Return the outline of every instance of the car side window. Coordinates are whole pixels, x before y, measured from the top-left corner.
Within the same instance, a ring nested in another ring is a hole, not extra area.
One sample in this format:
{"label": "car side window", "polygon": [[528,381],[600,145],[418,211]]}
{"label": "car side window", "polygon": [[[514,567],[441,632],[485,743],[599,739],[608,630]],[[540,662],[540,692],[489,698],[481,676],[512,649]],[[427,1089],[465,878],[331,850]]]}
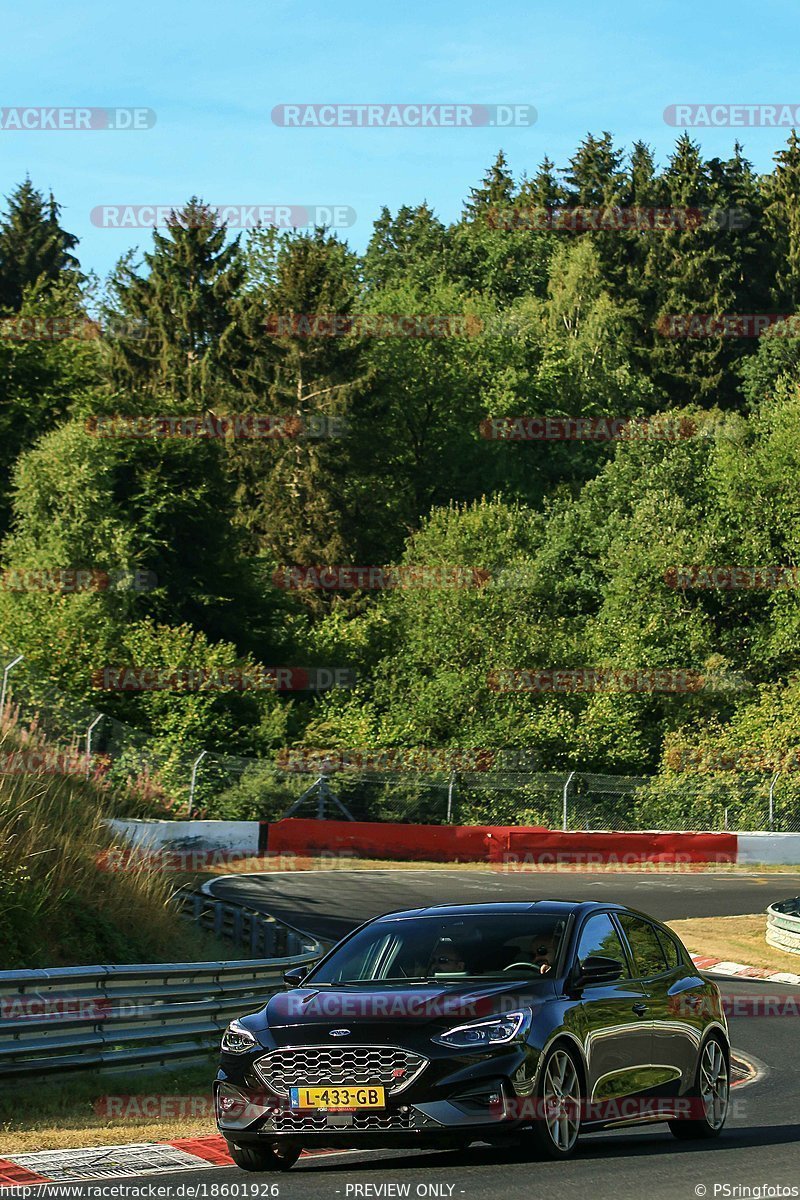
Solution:
{"label": "car side window", "polygon": [[660,927],[655,927],[657,935],[664,951],[668,965],[672,968],[680,966],[683,961],[683,956],[680,948],[678,944],[675,940],[667,931]]}
{"label": "car side window", "polygon": [[668,967],[668,962],[655,928],[650,923],[629,914],[619,913],[618,919],[631,947],[638,977],[648,978],[664,972]]}
{"label": "car side window", "polygon": [[600,956],[615,959],[624,965],[624,976],[628,975],[627,957],[619,936],[608,914],[600,913],[591,916],[584,926],[579,938],[576,954],[581,965],[587,957]]}

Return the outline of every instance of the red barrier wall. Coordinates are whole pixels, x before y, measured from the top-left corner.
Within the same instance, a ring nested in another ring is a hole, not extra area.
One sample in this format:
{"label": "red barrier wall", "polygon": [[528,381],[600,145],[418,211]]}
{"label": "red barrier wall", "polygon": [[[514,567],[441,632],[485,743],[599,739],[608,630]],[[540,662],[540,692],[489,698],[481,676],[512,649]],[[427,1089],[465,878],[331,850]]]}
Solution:
{"label": "red barrier wall", "polygon": [[513,865],[566,863],[703,862],[737,862],[737,836],[725,833],[645,832],[564,832],[539,828],[500,826],[444,826],[300,819],[289,818],[269,825],[267,850],[271,853],[315,854],[348,851],[360,856],[392,860],[431,861],[474,861]]}

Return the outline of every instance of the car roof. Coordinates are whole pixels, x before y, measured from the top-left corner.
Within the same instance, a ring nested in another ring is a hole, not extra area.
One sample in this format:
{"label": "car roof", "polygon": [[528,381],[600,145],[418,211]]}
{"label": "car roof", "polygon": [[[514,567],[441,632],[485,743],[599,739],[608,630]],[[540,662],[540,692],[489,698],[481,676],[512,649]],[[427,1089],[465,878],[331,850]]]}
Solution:
{"label": "car roof", "polygon": [[626,906],[587,901],[552,899],[546,899],[532,902],[510,901],[501,901],[457,904],[445,903],[387,913],[374,919],[378,922],[404,919],[480,915],[498,915],[521,914],[563,916],[573,913],[577,915],[594,911],[601,911],[609,909],[625,909]]}

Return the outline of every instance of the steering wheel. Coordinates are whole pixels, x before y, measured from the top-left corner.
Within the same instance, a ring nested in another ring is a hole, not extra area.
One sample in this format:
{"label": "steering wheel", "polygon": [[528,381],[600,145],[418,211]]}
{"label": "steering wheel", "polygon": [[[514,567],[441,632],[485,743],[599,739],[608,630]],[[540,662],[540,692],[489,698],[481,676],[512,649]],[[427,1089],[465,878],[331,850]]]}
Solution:
{"label": "steering wheel", "polygon": [[537,973],[541,973],[542,964],[537,965],[526,961],[519,961],[508,965],[502,970],[505,972],[518,968],[524,968],[529,969]]}

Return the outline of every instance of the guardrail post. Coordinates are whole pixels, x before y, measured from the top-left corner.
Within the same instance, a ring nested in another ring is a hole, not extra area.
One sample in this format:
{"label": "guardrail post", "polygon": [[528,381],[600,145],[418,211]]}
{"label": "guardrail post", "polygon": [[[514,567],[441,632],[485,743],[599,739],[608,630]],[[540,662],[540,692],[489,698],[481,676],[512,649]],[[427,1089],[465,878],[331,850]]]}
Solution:
{"label": "guardrail post", "polygon": [[562,831],[566,832],[568,828],[568,807],[569,789],[576,772],[574,769],[569,775],[564,786],[562,804]]}
{"label": "guardrail post", "polygon": [[86,735],[86,778],[89,779],[91,771],[92,739],[92,735],[95,728],[104,718],[104,714],[100,713],[94,719],[88,728]]}
{"label": "guardrail post", "polygon": [[447,825],[452,823],[453,795],[456,782],[456,775],[455,770],[451,775],[448,787],[447,810],[446,821]]}
{"label": "guardrail post", "polygon": [[12,669],[25,659],[23,655],[19,655],[4,668],[2,676],[2,685],[0,689],[0,719],[2,719],[5,713],[5,709],[7,689],[8,677]]}
{"label": "guardrail post", "polygon": [[769,792],[769,827],[771,831],[774,829],[774,792],[776,783],[779,777],[779,773],[776,772],[771,782]]}
{"label": "guardrail post", "polygon": [[193,763],[190,785],[189,802],[187,819],[191,819],[193,811],[198,768],[203,759],[207,756],[208,751],[203,750]]}

